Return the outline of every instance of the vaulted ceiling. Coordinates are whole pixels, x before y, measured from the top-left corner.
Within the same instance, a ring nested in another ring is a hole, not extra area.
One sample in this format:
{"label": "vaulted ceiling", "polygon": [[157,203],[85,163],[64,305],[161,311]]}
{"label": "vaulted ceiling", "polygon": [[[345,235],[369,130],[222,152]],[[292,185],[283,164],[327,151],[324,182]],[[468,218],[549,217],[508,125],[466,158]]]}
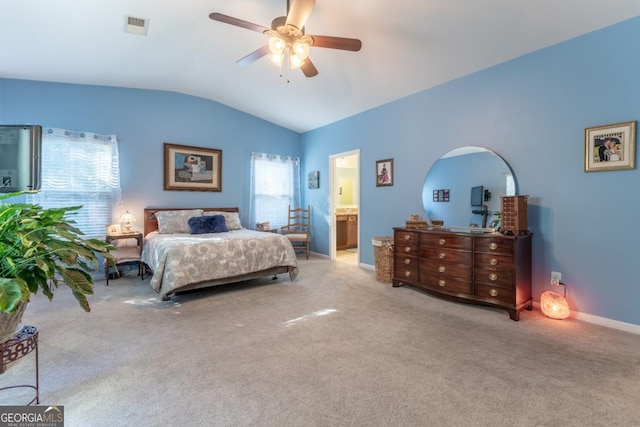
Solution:
{"label": "vaulted ceiling", "polygon": [[[9,78],[172,91],[210,99],[298,132],[304,132],[519,56],[640,15],[640,1],[636,0],[399,0],[318,0],[306,24],[306,33],[361,39],[364,46],[358,52],[311,47],[311,57],[319,73],[316,77],[306,78],[299,69],[290,71],[289,82],[279,76],[280,70],[265,57],[245,68],[234,63],[267,43],[267,35],[211,20],[208,14],[217,12],[268,27],[273,19],[286,14],[286,0],[46,0],[2,1],[0,20],[0,77]],[[132,34],[125,31],[128,16],[147,20],[147,35]]]}

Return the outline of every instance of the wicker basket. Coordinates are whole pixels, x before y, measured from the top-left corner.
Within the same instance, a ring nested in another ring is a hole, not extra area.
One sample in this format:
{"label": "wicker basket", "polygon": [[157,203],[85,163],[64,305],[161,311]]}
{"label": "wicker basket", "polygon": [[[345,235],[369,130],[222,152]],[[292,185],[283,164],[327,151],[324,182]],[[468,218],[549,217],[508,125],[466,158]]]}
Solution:
{"label": "wicker basket", "polygon": [[380,236],[372,238],[372,241],[374,252],[376,279],[378,282],[391,283],[394,273],[393,241],[393,237],[385,236]]}

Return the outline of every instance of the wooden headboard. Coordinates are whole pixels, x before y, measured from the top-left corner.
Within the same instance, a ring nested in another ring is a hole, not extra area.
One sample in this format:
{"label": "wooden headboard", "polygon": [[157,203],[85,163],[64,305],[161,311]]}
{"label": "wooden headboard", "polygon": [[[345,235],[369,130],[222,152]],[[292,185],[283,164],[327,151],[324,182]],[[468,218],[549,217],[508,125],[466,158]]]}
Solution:
{"label": "wooden headboard", "polygon": [[239,213],[239,208],[235,207],[229,208],[208,208],[210,207],[202,208],[178,208],[176,207],[172,208],[144,208],[144,236],[151,232],[158,230],[158,223],[154,213],[161,211],[185,210],[196,209],[201,209],[206,212],[207,211],[237,212]]}

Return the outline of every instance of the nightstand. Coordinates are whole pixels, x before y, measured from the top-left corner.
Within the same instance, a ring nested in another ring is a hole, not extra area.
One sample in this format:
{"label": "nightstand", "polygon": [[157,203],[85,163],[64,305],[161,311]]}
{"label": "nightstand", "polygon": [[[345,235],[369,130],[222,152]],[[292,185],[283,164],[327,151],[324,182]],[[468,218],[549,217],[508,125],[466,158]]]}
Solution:
{"label": "nightstand", "polygon": [[[138,269],[138,274],[144,280],[144,272],[141,261],[141,255],[143,244],[143,237],[141,232],[134,232],[130,233],[115,233],[107,234],[105,241],[111,243],[118,240],[129,239],[136,239],[136,246],[116,246],[116,250],[109,253],[115,258],[116,267],[122,265],[137,265]],[[109,281],[109,266],[107,262],[105,262],[105,272],[106,284],[108,287]],[[119,277],[119,273],[116,273],[115,278]]]}

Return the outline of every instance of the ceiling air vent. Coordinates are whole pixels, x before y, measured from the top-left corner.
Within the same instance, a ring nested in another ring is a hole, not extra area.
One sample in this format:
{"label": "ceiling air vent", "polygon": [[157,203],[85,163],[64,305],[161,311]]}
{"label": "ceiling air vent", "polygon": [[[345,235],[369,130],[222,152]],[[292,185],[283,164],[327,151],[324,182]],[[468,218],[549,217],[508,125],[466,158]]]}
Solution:
{"label": "ceiling air vent", "polygon": [[125,31],[132,34],[147,35],[148,25],[148,19],[139,18],[127,16],[125,20]]}

